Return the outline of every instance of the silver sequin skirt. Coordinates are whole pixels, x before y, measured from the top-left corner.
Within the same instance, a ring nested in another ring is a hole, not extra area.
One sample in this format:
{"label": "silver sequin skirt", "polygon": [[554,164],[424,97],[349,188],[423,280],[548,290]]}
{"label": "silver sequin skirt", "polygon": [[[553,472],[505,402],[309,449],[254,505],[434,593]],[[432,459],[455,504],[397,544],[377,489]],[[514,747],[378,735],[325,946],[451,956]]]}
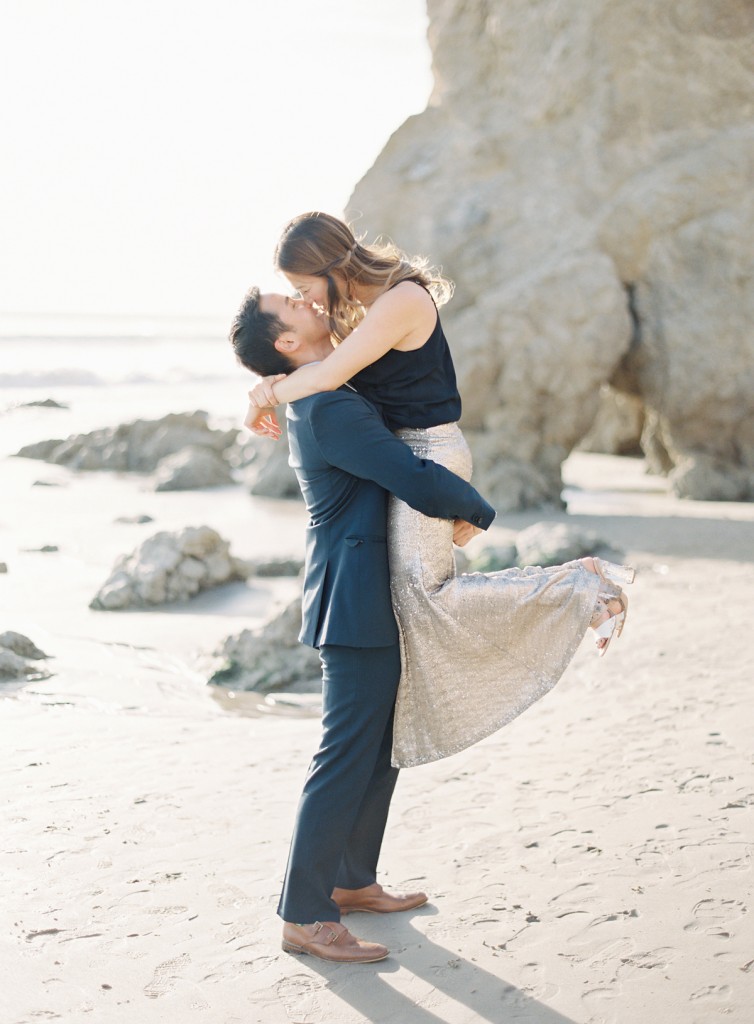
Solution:
{"label": "silver sequin skirt", "polygon": [[[568,666],[590,623],[600,581],[577,562],[551,568],[531,567],[494,572],[456,575],[452,543],[453,522],[426,517],[392,496],[390,503],[388,538],[393,606],[399,626],[402,664],[394,728],[393,763],[401,768],[430,762],[465,749],[511,721],[552,688]],[[424,429],[403,429],[396,433],[419,457],[433,460],[468,480],[471,473],[471,453],[456,423]]]}

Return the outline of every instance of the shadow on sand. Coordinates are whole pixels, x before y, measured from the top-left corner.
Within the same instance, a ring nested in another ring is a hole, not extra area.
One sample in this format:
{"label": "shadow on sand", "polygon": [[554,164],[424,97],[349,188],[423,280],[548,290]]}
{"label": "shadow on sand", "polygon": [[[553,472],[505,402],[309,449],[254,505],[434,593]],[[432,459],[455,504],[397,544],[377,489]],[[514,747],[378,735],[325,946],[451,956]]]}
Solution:
{"label": "shadow on sand", "polygon": [[[376,964],[355,966],[330,964],[309,956],[302,957],[300,963],[321,976],[334,997],[353,1008],[352,1024],[448,1024],[452,1021],[504,1024],[575,1024],[574,1020],[552,1009],[499,976],[494,975],[477,964],[438,944],[413,927],[407,915],[380,919],[381,931],[389,931],[389,935],[366,934],[372,931],[364,915],[350,915],[345,922],[359,937],[388,943],[392,956]],[[417,988],[417,1002],[390,983],[389,976],[399,971],[410,973],[414,979],[403,981],[402,988]],[[429,905],[416,912],[421,918],[436,915],[437,909]]]}

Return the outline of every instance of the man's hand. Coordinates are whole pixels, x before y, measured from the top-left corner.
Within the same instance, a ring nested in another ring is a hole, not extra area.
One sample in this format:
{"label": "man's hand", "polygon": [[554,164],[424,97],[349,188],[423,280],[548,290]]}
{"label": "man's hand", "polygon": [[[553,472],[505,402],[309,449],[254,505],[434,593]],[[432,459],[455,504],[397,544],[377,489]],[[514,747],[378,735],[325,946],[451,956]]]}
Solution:
{"label": "man's hand", "polygon": [[481,528],[461,519],[454,520],[453,543],[457,546],[462,547],[466,545],[469,541],[482,532]]}
{"label": "man's hand", "polygon": [[278,403],[277,399],[274,392],[274,384],[288,376],[285,374],[278,374],[261,378],[260,382],[248,393],[250,404],[262,408],[274,408]]}
{"label": "man's hand", "polygon": [[282,431],[273,408],[267,407],[259,407],[250,402],[243,424],[245,428],[258,436],[265,436],[277,441],[281,435]]}

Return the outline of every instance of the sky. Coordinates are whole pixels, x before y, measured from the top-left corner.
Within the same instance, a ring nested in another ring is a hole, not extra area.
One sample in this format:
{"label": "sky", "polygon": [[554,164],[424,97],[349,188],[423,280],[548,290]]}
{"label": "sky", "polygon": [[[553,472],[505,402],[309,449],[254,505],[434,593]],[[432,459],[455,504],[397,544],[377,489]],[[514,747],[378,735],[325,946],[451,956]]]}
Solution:
{"label": "sky", "polygon": [[311,208],[341,214],[352,189],[405,118],[425,108],[432,87],[424,0],[82,0],[0,0],[0,317],[4,314],[130,314],[228,316],[251,283],[281,288],[270,266],[280,228],[292,217]]}

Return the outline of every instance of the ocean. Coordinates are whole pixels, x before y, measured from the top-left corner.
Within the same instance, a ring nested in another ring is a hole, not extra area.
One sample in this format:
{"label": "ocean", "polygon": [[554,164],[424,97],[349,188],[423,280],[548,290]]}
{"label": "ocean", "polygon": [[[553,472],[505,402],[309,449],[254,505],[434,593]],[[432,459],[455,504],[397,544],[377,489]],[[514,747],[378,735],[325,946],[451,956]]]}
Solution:
{"label": "ocean", "polygon": [[[0,436],[0,454],[10,454],[23,444],[48,436],[65,436],[140,418],[156,418],[167,413],[204,409],[225,425],[241,425],[246,408],[246,392],[256,379],[236,363],[227,335],[232,313],[228,318],[122,317],[3,317],[0,321],[0,415],[3,421]],[[66,409],[35,409],[27,404],[51,400]]]}
{"label": "ocean", "polygon": [[227,337],[231,316],[224,322],[218,318],[126,317],[3,317],[0,321],[0,389],[19,389],[79,386],[100,387],[117,384],[183,383],[193,380],[211,380],[234,375],[235,362]]}

